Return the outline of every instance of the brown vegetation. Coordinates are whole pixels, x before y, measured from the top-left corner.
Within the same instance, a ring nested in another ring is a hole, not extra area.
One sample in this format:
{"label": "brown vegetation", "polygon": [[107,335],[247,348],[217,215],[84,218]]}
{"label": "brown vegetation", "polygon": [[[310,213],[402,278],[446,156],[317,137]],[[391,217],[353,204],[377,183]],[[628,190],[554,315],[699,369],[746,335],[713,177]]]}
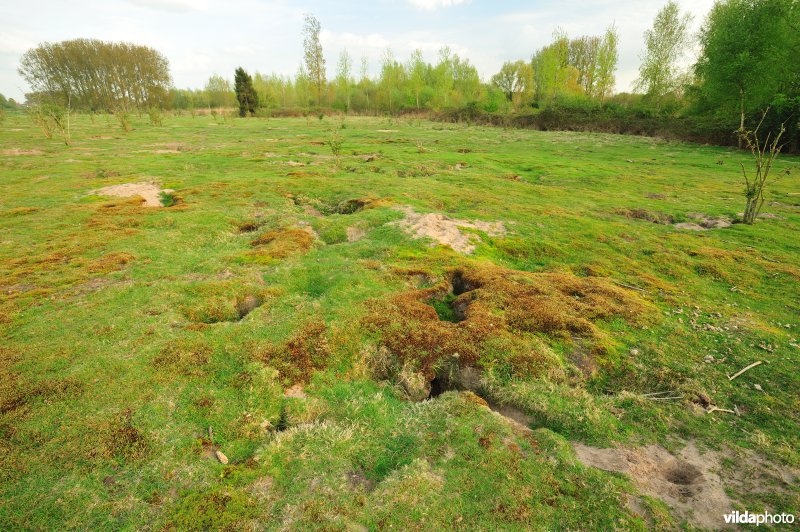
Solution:
{"label": "brown vegetation", "polygon": [[[516,377],[560,374],[561,360],[541,341],[541,337],[581,343],[591,357],[604,354],[611,342],[595,322],[621,316],[631,322],[640,322],[651,307],[637,295],[613,284],[605,278],[581,277],[566,273],[532,273],[511,270],[488,264],[477,264],[470,268],[463,267],[450,270],[448,279],[428,288],[410,290],[385,300],[371,301],[369,314],[363,320],[366,327],[380,337],[381,348],[373,359],[373,368],[379,378],[407,380],[409,374],[418,374],[428,381],[454,367],[503,365]],[[450,305],[449,318],[441,319],[435,306]]]}

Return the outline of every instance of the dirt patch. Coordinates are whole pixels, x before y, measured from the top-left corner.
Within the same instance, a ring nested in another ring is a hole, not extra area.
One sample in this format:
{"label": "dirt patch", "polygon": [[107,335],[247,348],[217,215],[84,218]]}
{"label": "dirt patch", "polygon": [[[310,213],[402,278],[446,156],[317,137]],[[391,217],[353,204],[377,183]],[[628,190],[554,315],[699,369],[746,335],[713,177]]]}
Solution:
{"label": "dirt patch", "polygon": [[695,221],[695,223],[703,229],[717,229],[730,227],[732,223],[730,219],[723,217],[717,217],[717,218],[705,215],[701,213],[687,213],[687,217]]}
{"label": "dirt patch", "polygon": [[[362,321],[366,328],[379,336],[380,342],[369,358],[376,377],[399,383],[411,397],[421,400],[428,396],[436,378],[449,382],[465,368],[502,363],[515,377],[528,378],[544,375],[558,376],[563,370],[561,360],[539,336],[544,335],[560,341],[569,341],[573,334],[582,337],[588,357],[606,354],[611,340],[594,322],[619,316],[633,323],[643,321],[653,308],[635,293],[621,288],[606,279],[595,277],[583,278],[564,273],[530,273],[484,264],[470,269],[458,268],[450,271],[447,278],[430,287],[410,290],[383,300],[374,300],[368,303],[369,312]],[[447,308],[436,308],[440,303]]]}
{"label": "dirt patch", "polygon": [[651,211],[637,208],[638,209],[615,209],[614,213],[628,218],[645,220],[654,223],[664,225],[671,225],[674,221],[672,216],[664,213]]}
{"label": "dirt patch", "polygon": [[461,230],[461,228],[477,229],[486,233],[490,236],[500,236],[507,233],[503,222],[491,222],[454,219],[438,213],[418,213],[408,206],[400,206],[395,209],[404,213],[405,218],[392,224],[397,225],[415,238],[430,238],[442,244],[447,245],[456,251],[465,254],[471,254],[475,249],[473,238],[477,240],[478,236],[465,234]]}
{"label": "dirt patch", "polygon": [[243,234],[248,233],[254,232],[261,228],[264,222],[256,221],[244,221],[240,222],[234,221],[233,224],[235,225],[237,233]]}
{"label": "dirt patch", "polygon": [[2,155],[13,156],[38,155],[44,154],[43,150],[33,149],[23,149],[16,148],[12,149],[6,149],[2,151]]}
{"label": "dirt patch", "polygon": [[601,449],[574,442],[573,446],[579,460],[586,465],[628,475],[642,493],[663,500],[673,511],[676,517],[698,527],[712,529],[721,528],[724,522],[722,516],[733,509],[733,503],[726,493],[719,475],[719,456],[716,452],[702,454],[693,443],[689,443],[678,455],[672,455],[662,447],[654,445],[636,449],[620,448]]}
{"label": "dirt patch", "polygon": [[346,232],[347,236],[347,242],[356,242],[362,239],[366,234],[365,230],[356,226],[352,226],[347,228]]}
{"label": "dirt patch", "polygon": [[161,189],[160,186],[152,182],[144,182],[140,183],[130,183],[110,186],[92,191],[92,193],[105,196],[126,198],[140,196],[143,200],[143,206],[148,207],[162,207],[161,198],[162,194],[169,194],[174,191],[170,189]]}
{"label": "dirt patch", "polygon": [[733,223],[730,219],[723,217],[712,217],[699,213],[687,213],[686,217],[692,221],[684,222],[677,222],[673,216],[664,213],[637,208],[638,209],[615,209],[614,213],[628,218],[644,220],[661,225],[671,225],[676,228],[687,230],[702,231],[710,229],[717,229],[730,227]]}

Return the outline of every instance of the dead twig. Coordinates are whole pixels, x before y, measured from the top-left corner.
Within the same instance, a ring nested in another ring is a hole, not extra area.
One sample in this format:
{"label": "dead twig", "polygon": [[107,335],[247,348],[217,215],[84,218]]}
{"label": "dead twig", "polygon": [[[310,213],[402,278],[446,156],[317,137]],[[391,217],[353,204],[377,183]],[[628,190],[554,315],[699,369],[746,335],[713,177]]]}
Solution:
{"label": "dead twig", "polygon": [[729,377],[729,381],[731,381],[738,377],[747,371],[763,363],[763,361],[756,361],[733,375]]}
{"label": "dead twig", "polygon": [[706,411],[707,414],[710,414],[714,412],[723,412],[727,413],[736,414],[736,412],[732,410],[726,409],[721,408],[716,406],[710,406]]}
{"label": "dead twig", "polygon": [[619,286],[630,289],[638,291],[645,293],[650,293],[650,292],[642,288],[631,285],[630,285],[616,281],[612,281]]}

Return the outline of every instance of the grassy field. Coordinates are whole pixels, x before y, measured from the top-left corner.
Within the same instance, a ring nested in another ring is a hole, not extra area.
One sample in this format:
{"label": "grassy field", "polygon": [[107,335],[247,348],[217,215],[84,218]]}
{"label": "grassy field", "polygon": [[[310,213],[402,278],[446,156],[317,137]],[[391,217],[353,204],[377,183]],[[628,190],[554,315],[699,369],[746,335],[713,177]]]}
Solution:
{"label": "grassy field", "polygon": [[[161,128],[140,117],[128,134],[103,117],[74,119],[72,146],[46,139],[23,115],[10,115],[0,129],[0,333],[0,524],[7,529],[80,528],[539,528],[592,529],[712,526],[698,502],[715,474],[735,509],[797,513],[800,419],[800,196],[798,158],[779,159],[762,218],[754,224],[693,231],[674,226],[707,218],[734,218],[744,207],[739,163],[748,157],[733,150],[614,135],[521,131],[378,118],[240,119],[168,117]],[[666,471],[659,462],[627,474],[590,467],[576,456],[575,443],[636,453],[659,446],[677,454],[689,444],[714,463],[697,479],[663,475],[679,489],[676,504],[658,496],[649,477]],[[475,251],[466,254],[409,233],[405,217],[435,212],[455,220]],[[140,198],[104,197],[98,188],[145,181],[172,190],[160,208],[143,207]],[[729,376],[759,360],[764,362],[731,381]]]}

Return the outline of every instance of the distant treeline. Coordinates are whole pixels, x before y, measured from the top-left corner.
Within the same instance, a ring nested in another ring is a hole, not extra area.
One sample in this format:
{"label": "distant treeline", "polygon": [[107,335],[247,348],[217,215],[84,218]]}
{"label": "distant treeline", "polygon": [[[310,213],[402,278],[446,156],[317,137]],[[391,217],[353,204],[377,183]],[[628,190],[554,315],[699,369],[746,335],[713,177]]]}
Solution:
{"label": "distant treeline", "polygon": [[[304,60],[293,77],[255,72],[252,77],[241,69],[237,70],[239,94],[230,80],[215,73],[201,90],[171,88],[167,60],[153,49],[128,44],[83,40],[41,45],[25,54],[19,70],[33,88],[28,100],[54,100],[63,105],[69,100],[74,108],[98,110],[157,107],[186,111],[239,106],[241,115],[311,114],[326,110],[367,114],[427,113],[437,118],[543,129],[569,129],[657,135],[726,145],[736,140],[735,130],[750,126],[769,107],[765,126],[774,131],[784,122],[789,149],[798,151],[800,133],[800,0],[720,0],[714,5],[697,36],[688,34],[690,15],[682,14],[675,0],[668,1],[645,34],[636,94],[614,94],[619,38],[613,25],[602,34],[572,37],[557,29],[550,44],[535,51],[530,58],[508,61],[488,80],[483,80],[469,60],[443,47],[435,63],[426,62],[420,49],[402,62],[389,49],[384,53],[377,76],[370,75],[367,59],[363,57],[357,70],[349,53],[344,50],[337,59],[334,79],[328,79],[318,20],[307,14],[303,31]],[[683,67],[688,49],[696,37],[701,49],[697,61],[689,68]]]}

